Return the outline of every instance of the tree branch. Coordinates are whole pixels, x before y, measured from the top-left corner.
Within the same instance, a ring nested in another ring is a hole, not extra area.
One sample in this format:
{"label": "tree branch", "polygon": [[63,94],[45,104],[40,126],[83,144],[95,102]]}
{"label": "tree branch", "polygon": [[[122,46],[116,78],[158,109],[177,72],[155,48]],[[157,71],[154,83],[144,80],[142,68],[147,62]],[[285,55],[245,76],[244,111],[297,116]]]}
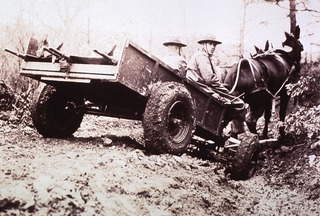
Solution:
{"label": "tree branch", "polygon": [[320,14],[320,11],[308,8],[305,3],[306,2],[302,2],[299,4],[301,4],[303,8],[298,10],[301,11],[302,11],[315,13]]}

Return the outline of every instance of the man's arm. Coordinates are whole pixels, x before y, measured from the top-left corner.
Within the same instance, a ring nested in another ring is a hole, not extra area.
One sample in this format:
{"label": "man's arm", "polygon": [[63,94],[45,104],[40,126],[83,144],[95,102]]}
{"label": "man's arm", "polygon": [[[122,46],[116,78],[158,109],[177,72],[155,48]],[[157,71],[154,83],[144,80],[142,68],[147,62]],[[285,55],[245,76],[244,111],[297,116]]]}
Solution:
{"label": "man's arm", "polygon": [[198,60],[199,68],[201,75],[203,79],[207,85],[212,87],[215,89],[222,91],[226,93],[230,93],[229,92],[220,81],[217,76],[212,69],[211,65],[207,56],[201,55],[199,57],[198,55]]}

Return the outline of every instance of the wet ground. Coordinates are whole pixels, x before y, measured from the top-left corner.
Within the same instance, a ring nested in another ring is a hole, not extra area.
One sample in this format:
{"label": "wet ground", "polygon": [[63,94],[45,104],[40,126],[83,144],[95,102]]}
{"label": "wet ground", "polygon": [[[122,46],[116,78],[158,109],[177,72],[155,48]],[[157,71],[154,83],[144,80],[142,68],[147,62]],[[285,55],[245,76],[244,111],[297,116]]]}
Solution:
{"label": "wet ground", "polygon": [[258,169],[254,177],[245,181],[233,181],[225,173],[226,165],[208,158],[197,157],[193,154],[185,154],[180,157],[166,154],[160,155],[150,155],[144,149],[143,132],[140,122],[103,117],[86,116],[79,129],[72,138],[64,139],[51,139],[43,138],[30,126],[8,125],[0,121],[0,215],[141,215],[163,216],[168,215],[320,215],[320,142],[287,144],[280,147],[267,147],[259,154]]}

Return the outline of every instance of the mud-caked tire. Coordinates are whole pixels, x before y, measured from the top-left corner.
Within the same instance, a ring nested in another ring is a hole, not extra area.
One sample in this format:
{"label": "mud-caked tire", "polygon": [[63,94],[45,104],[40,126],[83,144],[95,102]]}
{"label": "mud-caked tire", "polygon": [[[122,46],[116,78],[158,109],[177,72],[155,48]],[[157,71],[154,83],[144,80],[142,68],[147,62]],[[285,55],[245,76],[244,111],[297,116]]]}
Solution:
{"label": "mud-caked tire", "polygon": [[38,132],[44,137],[48,137],[63,138],[71,136],[80,126],[83,119],[84,113],[79,110],[78,107],[79,105],[83,105],[83,99],[78,97],[71,97],[61,91],[59,91],[52,86],[48,85],[44,85],[38,90],[38,94],[34,97],[33,102],[31,108],[31,115],[33,123]]}
{"label": "mud-caked tire", "polygon": [[168,153],[178,155],[184,154],[191,140],[194,128],[195,128],[195,105],[190,93],[183,84],[172,82],[164,82],[156,85],[156,87],[152,89],[150,96],[147,103],[143,118],[143,123],[145,142],[145,146],[148,151],[154,153]]}
{"label": "mud-caked tire", "polygon": [[255,134],[249,133],[245,133],[238,136],[241,141],[234,156],[231,168],[231,178],[235,180],[245,180],[251,178],[254,174],[256,170],[258,153],[259,153],[259,140],[257,135]]}

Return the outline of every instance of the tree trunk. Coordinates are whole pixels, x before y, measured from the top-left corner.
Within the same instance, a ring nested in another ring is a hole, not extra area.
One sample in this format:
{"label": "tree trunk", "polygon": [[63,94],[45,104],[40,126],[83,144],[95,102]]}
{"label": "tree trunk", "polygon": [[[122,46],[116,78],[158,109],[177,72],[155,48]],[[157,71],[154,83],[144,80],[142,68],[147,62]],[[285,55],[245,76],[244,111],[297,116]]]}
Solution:
{"label": "tree trunk", "polygon": [[289,1],[290,11],[289,15],[290,19],[290,32],[293,33],[295,32],[296,22],[296,0],[291,0]]}
{"label": "tree trunk", "polygon": [[242,22],[240,24],[240,40],[239,49],[239,53],[238,55],[240,59],[243,58],[244,48],[244,39],[245,27],[246,17],[247,7],[249,3],[248,0],[243,0],[244,5],[243,9]]}

